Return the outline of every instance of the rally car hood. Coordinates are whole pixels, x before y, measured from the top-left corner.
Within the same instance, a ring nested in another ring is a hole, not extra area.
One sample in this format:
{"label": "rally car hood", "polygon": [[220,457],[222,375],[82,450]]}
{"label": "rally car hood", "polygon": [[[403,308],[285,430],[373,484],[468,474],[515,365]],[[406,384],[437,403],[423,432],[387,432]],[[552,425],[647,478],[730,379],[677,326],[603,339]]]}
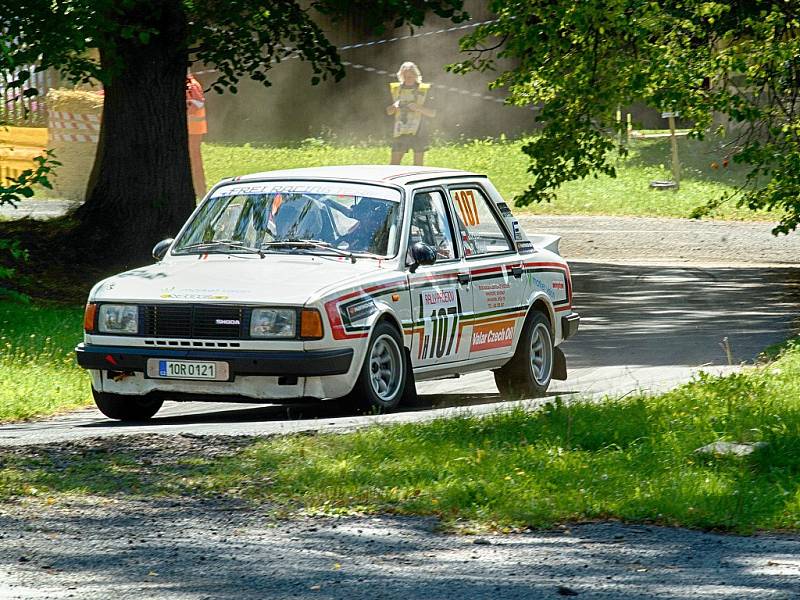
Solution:
{"label": "rally car hood", "polygon": [[268,254],[263,260],[256,256],[228,255],[208,255],[204,257],[173,257],[163,262],[125,272],[102,281],[95,288],[89,298],[93,301],[168,302],[177,301],[302,305],[326,288],[337,284],[345,287],[347,283],[372,272],[378,274],[387,272],[376,260],[362,258],[353,263],[346,259],[305,255],[284,256]]}

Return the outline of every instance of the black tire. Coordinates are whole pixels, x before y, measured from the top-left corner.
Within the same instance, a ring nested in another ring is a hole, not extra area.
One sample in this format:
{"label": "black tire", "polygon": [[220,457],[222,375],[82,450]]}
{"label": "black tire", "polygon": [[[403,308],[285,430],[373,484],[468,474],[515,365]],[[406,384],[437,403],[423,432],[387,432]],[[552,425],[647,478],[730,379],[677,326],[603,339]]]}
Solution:
{"label": "black tire", "polygon": [[144,421],[153,417],[159,410],[163,404],[163,400],[151,397],[146,397],[99,392],[92,389],[94,400],[99,410],[108,418],[126,422],[131,421]]}
{"label": "black tire", "polygon": [[510,361],[501,368],[494,371],[495,382],[501,395],[509,399],[518,399],[538,397],[545,395],[552,378],[554,361],[553,335],[549,319],[539,311],[531,313],[526,321],[514,355]]}
{"label": "black tire", "polygon": [[358,410],[365,412],[387,413],[398,407],[407,396],[408,375],[409,371],[408,357],[403,346],[402,337],[395,327],[385,321],[377,324],[370,339],[362,368],[355,386],[349,397]]}

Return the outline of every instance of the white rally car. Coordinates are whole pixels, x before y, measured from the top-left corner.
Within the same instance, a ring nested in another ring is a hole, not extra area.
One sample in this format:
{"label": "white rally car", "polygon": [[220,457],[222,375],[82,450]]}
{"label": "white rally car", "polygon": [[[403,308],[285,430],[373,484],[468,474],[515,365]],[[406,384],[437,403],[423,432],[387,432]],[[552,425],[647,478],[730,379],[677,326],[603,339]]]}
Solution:
{"label": "white rally car", "polygon": [[456,170],[395,166],[348,166],[274,171],[223,180],[213,188],[175,238],[160,242],[154,249],[155,264],[116,275],[97,284],[90,293],[84,319],[85,341],[76,348],[78,363],[92,374],[92,391],[99,409],[111,419],[136,420],[152,418],[166,399],[259,402],[348,397],[362,409],[389,410],[414,396],[414,381],[491,369],[500,392],[511,399],[544,394],[552,378],[566,379],[566,361],[558,345],[577,332],[580,317],[573,309],[569,265],[558,255],[558,236],[527,236],[487,177]]}

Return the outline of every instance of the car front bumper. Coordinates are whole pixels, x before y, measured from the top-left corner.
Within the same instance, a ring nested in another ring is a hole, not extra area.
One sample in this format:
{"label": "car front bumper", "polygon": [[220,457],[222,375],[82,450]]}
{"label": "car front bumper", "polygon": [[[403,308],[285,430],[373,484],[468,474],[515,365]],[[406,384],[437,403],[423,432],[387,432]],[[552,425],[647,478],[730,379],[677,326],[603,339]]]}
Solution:
{"label": "car front bumper", "polygon": [[[304,399],[324,399],[342,397],[351,392],[360,371],[360,360],[353,348],[347,348],[301,351],[272,351],[145,348],[84,343],[77,346],[76,352],[79,365],[87,369],[92,378],[92,386],[96,391],[131,396],[156,396],[167,400],[190,401],[276,402]],[[153,359],[224,362],[229,366],[227,380],[199,380],[153,377],[148,375],[147,363]]]}
{"label": "car front bumper", "polygon": [[350,369],[354,352],[351,348],[328,350],[298,351],[228,351],[189,349],[177,349],[105,346],[81,343],[76,347],[77,363],[85,369],[137,373],[147,373],[147,360],[154,359],[204,361],[220,361],[228,363],[231,380],[237,376],[263,376],[316,377],[346,374]]}

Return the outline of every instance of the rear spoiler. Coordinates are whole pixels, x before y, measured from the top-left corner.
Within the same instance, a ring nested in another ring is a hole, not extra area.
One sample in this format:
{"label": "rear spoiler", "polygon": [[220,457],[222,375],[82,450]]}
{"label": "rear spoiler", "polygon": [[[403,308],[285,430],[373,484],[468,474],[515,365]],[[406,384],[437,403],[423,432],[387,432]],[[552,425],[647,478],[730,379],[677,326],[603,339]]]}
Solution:
{"label": "rear spoiler", "polygon": [[561,236],[550,234],[538,234],[536,235],[528,236],[528,238],[536,249],[544,249],[554,253],[560,255],[559,246]]}

